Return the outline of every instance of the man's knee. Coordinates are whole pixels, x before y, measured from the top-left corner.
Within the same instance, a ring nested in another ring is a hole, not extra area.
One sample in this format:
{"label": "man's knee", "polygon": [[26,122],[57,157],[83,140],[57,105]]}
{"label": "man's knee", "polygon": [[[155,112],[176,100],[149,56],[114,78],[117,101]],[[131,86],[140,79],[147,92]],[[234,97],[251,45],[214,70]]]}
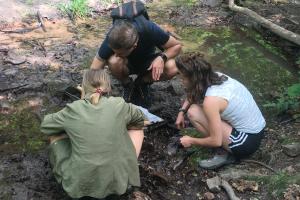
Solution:
{"label": "man's knee", "polygon": [[115,56],[116,55],[113,55],[109,58],[108,63],[109,69],[112,71],[117,71],[122,70],[125,66],[126,68],[127,63],[127,59]]}
{"label": "man's knee", "polygon": [[166,75],[168,79],[170,79],[177,75],[178,71],[176,64],[174,59],[171,59],[167,61],[165,65],[165,75]]}

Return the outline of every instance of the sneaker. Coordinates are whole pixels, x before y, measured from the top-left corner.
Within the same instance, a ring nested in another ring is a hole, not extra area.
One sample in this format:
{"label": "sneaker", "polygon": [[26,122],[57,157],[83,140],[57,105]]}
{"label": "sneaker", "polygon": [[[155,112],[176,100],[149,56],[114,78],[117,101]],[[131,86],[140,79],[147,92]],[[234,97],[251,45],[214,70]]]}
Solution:
{"label": "sneaker", "polygon": [[124,85],[123,86],[123,95],[122,95],[125,101],[127,102],[131,102],[135,87],[135,85],[132,79],[130,78],[128,83]]}
{"label": "sneaker", "polygon": [[203,160],[199,161],[199,167],[210,170],[219,168],[225,165],[235,163],[236,161],[235,157],[232,154],[228,153],[226,154],[220,155],[216,155],[211,159]]}

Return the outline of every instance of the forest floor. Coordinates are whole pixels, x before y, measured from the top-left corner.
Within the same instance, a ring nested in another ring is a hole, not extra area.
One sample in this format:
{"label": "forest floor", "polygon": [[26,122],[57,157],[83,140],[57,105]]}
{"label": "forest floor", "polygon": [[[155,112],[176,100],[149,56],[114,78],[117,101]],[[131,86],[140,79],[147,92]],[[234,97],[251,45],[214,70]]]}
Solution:
{"label": "forest floor", "polygon": [[[45,114],[59,110],[70,101],[64,94],[64,89],[81,81],[82,70],[88,68],[96,52],[98,47],[111,23],[111,19],[108,15],[110,11],[101,5],[95,6],[90,18],[73,21],[60,15],[56,7],[48,4],[44,1],[0,1],[0,145],[0,199],[7,200],[14,199],[18,200],[41,199],[46,200],[69,199],[52,175],[47,154],[47,140],[39,130],[40,121]],[[300,198],[300,156],[288,156],[294,153],[284,146],[300,141],[300,121],[287,114],[280,117],[273,116],[267,119],[266,133],[259,150],[250,159],[253,161],[245,161],[216,170],[209,171],[198,168],[197,163],[201,158],[207,158],[213,156],[213,151],[202,148],[195,148],[191,150],[179,149],[176,155],[169,156],[168,151],[168,146],[172,137],[179,133],[171,126],[165,125],[156,129],[146,131],[145,140],[139,160],[142,185],[142,191],[149,195],[153,200],[169,200],[228,199],[226,190],[209,191],[206,180],[216,176],[228,181],[237,196],[241,199],[287,199],[291,200]],[[157,0],[149,4],[150,17],[166,29],[177,32],[175,27],[191,26],[201,28],[208,28],[238,24],[249,25],[250,21],[247,17],[232,13],[222,4],[213,8],[205,5],[195,5],[187,8],[183,5],[170,7],[166,4],[160,5]],[[173,124],[184,93],[178,77],[169,81],[156,83],[151,86],[153,101],[151,111],[166,120],[169,124]],[[262,3],[247,5],[260,14],[278,24],[300,34],[300,5],[290,4],[268,4]],[[285,51],[293,64],[299,57],[299,48],[279,38],[260,28],[258,32]],[[39,25],[35,13],[38,8],[40,10],[47,32],[43,31],[40,27],[34,30],[30,29]],[[113,95],[120,95],[121,91],[120,83],[113,79]],[[193,128],[189,128],[180,133],[195,134]],[[273,171],[254,161],[268,165]],[[128,199],[127,194],[120,199]],[[196,151],[192,155],[188,153],[192,151]],[[295,69],[300,64],[294,64]],[[55,3],[62,1],[51,1]]]}

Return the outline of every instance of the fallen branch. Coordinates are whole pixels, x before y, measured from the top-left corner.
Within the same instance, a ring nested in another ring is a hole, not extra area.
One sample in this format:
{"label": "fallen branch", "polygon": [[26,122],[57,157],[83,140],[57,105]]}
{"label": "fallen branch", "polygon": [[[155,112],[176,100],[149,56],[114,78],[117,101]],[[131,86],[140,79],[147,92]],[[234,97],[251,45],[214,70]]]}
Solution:
{"label": "fallen branch", "polygon": [[37,17],[41,28],[42,28],[44,32],[48,32],[46,30],[46,28],[43,21],[42,17],[39,11],[37,11]]}
{"label": "fallen branch", "polygon": [[23,34],[29,32],[30,32],[37,29],[41,27],[44,32],[46,32],[46,29],[42,18],[39,11],[37,12],[37,16],[39,23],[38,25],[34,27],[30,27],[21,29],[13,30],[0,30],[0,32],[9,33],[14,33]]}
{"label": "fallen branch", "polygon": [[278,172],[269,166],[261,162],[255,160],[247,159],[243,159],[240,161],[244,162],[258,164],[266,168],[275,173],[276,173]]}
{"label": "fallen branch", "polygon": [[216,176],[212,178],[206,180],[207,185],[210,191],[214,192],[218,192],[220,191],[220,187],[224,188],[224,189],[227,193],[230,200],[239,200],[239,199],[235,194],[233,189],[230,185],[226,180],[224,180],[218,176]]}
{"label": "fallen branch", "polygon": [[255,12],[247,8],[242,7],[238,6],[234,3],[234,0],[229,0],[229,4],[228,4],[230,9],[237,12],[242,13],[250,17],[264,27],[268,29],[279,36],[292,42],[300,46],[300,35],[299,35],[281,27],[275,24],[270,21],[259,15]]}
{"label": "fallen branch", "polygon": [[221,186],[224,188],[228,195],[230,200],[239,200],[239,199],[235,194],[232,187],[230,185],[226,180],[221,179]]}

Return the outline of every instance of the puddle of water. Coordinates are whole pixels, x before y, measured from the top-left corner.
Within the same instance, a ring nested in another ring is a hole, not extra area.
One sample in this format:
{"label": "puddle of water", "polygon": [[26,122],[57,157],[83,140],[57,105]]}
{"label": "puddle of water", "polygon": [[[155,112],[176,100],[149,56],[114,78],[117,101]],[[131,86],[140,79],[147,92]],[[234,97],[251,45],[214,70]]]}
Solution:
{"label": "puddle of water", "polygon": [[298,81],[299,74],[285,56],[276,48],[266,42],[257,34],[245,29],[226,27],[210,30],[206,30],[198,28],[193,28],[187,27],[179,30],[179,33],[183,39],[184,47],[184,51],[187,52],[199,51],[203,53],[217,69],[239,80],[246,85],[255,97],[258,103],[262,105],[275,93],[281,93],[284,88]]}

